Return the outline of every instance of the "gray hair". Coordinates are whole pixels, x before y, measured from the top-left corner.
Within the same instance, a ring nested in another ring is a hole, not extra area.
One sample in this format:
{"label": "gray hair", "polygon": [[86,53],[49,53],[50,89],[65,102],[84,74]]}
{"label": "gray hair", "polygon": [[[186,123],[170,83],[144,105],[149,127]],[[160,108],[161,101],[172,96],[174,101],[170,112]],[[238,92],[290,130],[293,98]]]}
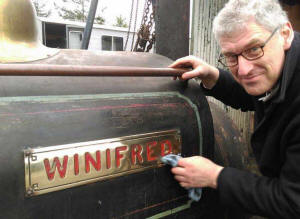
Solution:
{"label": "gray hair", "polygon": [[278,26],[281,26],[288,22],[288,18],[286,13],[281,7],[278,0],[230,0],[218,14],[215,18],[213,22],[213,32],[218,42],[221,36],[225,36],[232,33],[243,30],[248,22],[252,19],[259,25],[260,25],[271,32]]}

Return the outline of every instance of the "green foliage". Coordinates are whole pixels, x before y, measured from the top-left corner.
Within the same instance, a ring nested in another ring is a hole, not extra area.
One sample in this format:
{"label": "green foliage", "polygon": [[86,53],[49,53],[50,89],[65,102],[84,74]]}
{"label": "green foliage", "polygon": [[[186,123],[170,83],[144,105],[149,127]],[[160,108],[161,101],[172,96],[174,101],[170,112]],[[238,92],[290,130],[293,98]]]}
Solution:
{"label": "green foliage", "polygon": [[121,15],[120,15],[116,17],[116,24],[115,22],[114,26],[127,28],[128,26],[127,22],[126,24],[126,19]]}
{"label": "green foliage", "polygon": [[69,10],[64,7],[62,8],[61,8],[59,12],[58,12],[60,17],[61,16],[63,19],[75,21],[82,21],[82,22],[86,21],[86,15],[82,13],[83,12],[77,9],[71,10]]}
{"label": "green foliage", "polygon": [[[90,2],[92,0],[63,0],[64,3],[68,3],[69,6],[71,2],[74,6],[74,9],[70,9],[73,7],[68,7],[68,8],[64,6],[60,7],[58,6],[54,3],[56,9],[58,9],[58,13],[61,18],[68,20],[85,22],[87,18],[88,15]],[[94,23],[100,24],[104,24],[105,23],[105,19],[99,15],[95,17]],[[101,12],[103,12],[104,9],[103,8]]]}
{"label": "green foliage", "polygon": [[38,17],[46,17],[50,16],[51,12],[51,10],[47,10],[49,11],[45,10],[45,8],[46,4],[44,2],[44,4],[40,2],[37,0],[33,0],[33,3]]}
{"label": "green foliage", "polygon": [[104,18],[100,16],[96,16],[94,22],[94,23],[102,25],[105,24],[105,19]]}

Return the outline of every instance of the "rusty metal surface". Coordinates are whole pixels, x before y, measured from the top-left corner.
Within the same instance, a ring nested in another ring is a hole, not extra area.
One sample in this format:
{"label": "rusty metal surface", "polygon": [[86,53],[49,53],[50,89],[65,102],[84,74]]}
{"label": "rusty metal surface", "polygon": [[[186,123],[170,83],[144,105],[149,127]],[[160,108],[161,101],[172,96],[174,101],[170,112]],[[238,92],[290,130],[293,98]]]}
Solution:
{"label": "rusty metal surface", "polygon": [[166,57],[161,55],[150,53],[135,52],[121,51],[113,51],[115,52],[107,51],[93,51],[70,49],[61,49],[59,53],[56,55],[47,59],[34,61],[27,63],[42,64],[48,64],[65,65],[69,64],[74,65],[81,65],[104,66],[120,66],[143,67],[149,67],[153,68],[166,67],[172,63],[172,61]]}
{"label": "rusty metal surface", "polygon": [[[0,96],[4,97],[21,96],[61,95],[79,95],[88,94],[111,93],[157,92],[184,89],[184,83],[172,81],[172,76],[168,77],[112,77],[87,77],[75,77],[43,76],[28,77],[26,76],[0,76]],[[156,54],[128,52],[98,52],[82,50],[61,50],[61,52],[50,58],[27,63],[33,64],[54,66],[59,65],[63,66],[68,65],[79,69],[83,66],[93,69],[93,67],[104,66],[100,68],[110,68],[105,66],[115,66],[127,68],[146,68],[150,69],[157,68],[166,68],[172,61],[166,57]]]}
{"label": "rusty metal surface", "polygon": [[249,157],[247,145],[245,141],[242,137],[238,129],[234,123],[224,112],[219,106],[212,102],[209,102],[210,107],[213,119],[214,128],[215,144],[215,156],[214,161],[219,164],[224,166],[237,167],[235,168],[245,169],[247,166],[249,161],[248,158]]}

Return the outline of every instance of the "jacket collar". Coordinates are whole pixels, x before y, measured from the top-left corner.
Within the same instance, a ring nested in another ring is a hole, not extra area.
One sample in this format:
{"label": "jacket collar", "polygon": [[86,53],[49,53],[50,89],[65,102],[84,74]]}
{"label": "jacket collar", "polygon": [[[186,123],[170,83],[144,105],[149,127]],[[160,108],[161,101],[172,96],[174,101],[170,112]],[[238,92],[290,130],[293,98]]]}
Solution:
{"label": "jacket collar", "polygon": [[286,55],[281,77],[280,82],[279,80],[280,86],[278,92],[280,92],[276,95],[275,95],[271,102],[276,103],[281,103],[285,98],[287,89],[291,81],[296,69],[297,65],[297,60],[299,60],[300,52],[300,33],[296,32],[295,33],[295,34],[291,47],[286,53]]}

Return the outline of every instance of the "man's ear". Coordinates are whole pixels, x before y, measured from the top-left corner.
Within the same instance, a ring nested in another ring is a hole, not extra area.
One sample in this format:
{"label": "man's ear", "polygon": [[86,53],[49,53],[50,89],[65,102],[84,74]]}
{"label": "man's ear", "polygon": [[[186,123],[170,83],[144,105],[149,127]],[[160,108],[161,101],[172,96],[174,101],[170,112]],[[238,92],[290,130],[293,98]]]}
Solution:
{"label": "man's ear", "polygon": [[284,50],[288,50],[291,46],[294,36],[294,32],[292,26],[290,22],[288,22],[281,28],[280,33],[283,38],[284,42],[283,44],[284,48]]}

